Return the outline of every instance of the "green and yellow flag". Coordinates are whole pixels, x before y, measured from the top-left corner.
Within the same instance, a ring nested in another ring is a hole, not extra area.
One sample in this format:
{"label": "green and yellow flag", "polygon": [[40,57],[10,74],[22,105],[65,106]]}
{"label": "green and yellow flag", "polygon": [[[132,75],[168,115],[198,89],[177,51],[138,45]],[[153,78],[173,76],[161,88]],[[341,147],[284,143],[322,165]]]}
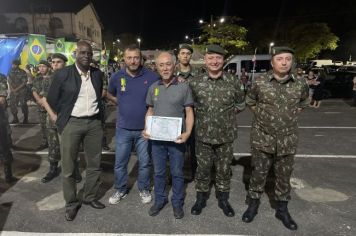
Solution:
{"label": "green and yellow flag", "polygon": [[65,53],[65,38],[57,38],[55,41],[55,52],[58,53]]}
{"label": "green and yellow flag", "polygon": [[46,48],[46,39],[45,35],[39,35],[31,34],[29,35],[28,44],[28,63],[33,65],[37,65],[38,64],[40,60],[45,60],[47,59]]}
{"label": "green and yellow flag", "polygon": [[68,59],[67,65],[70,65],[75,63],[75,57],[76,43],[74,42],[65,42],[65,53]]}

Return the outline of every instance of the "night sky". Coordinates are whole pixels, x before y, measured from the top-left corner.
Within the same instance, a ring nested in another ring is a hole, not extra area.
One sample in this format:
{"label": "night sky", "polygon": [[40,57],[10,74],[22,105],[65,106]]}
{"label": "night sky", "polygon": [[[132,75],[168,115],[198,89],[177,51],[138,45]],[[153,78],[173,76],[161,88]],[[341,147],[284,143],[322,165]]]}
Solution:
{"label": "night sky", "polygon": [[[163,0],[113,0],[109,1],[99,0],[92,0],[98,14],[104,26],[104,31],[111,30],[114,34],[118,36],[123,33],[130,33],[141,37],[142,41],[141,45],[143,49],[163,48],[173,44],[183,42],[185,35],[198,36],[201,32],[198,21],[201,18],[209,22],[211,14],[216,19],[221,16],[237,16],[241,18],[240,24],[250,30],[252,26],[261,23],[270,22],[268,26],[272,31],[277,32],[280,24],[287,21],[320,22],[326,22],[335,34],[342,39],[346,35],[350,32],[356,32],[356,5],[355,0],[322,1],[302,0],[270,0],[266,1],[262,0],[217,0],[213,1],[193,0],[177,0],[173,1]],[[0,0],[0,8],[6,11],[8,6],[13,8],[22,4],[34,1],[44,1],[42,0]],[[45,2],[50,2],[58,7],[62,5],[77,7],[80,2],[90,2],[86,0],[49,0]]]}

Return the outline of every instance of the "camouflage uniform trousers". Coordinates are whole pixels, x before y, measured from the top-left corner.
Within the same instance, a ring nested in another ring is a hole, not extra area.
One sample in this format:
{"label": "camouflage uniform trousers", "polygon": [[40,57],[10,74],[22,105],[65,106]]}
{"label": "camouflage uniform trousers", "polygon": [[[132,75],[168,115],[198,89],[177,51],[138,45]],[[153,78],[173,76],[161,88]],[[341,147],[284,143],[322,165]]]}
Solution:
{"label": "camouflage uniform trousers", "polygon": [[212,144],[201,142],[197,140],[196,145],[196,150],[197,164],[198,164],[195,181],[196,181],[196,190],[199,192],[208,192],[211,179],[211,170],[213,165],[215,166],[216,174],[216,191],[225,192],[229,192],[230,190],[231,170],[230,166],[233,158],[233,143],[231,142],[219,144]]}
{"label": "camouflage uniform trousers", "polygon": [[49,162],[59,162],[61,157],[60,152],[60,148],[59,137],[58,133],[57,128],[49,118],[48,114],[47,116],[46,123],[47,130],[48,148],[48,158]]}
{"label": "camouflage uniform trousers", "polygon": [[294,154],[279,156],[273,154],[267,153],[257,149],[252,149],[252,157],[251,164],[253,168],[252,174],[250,180],[248,193],[248,197],[255,199],[259,199],[264,191],[265,186],[268,173],[273,164],[275,179],[275,185],[274,189],[275,195],[275,200],[280,201],[290,201],[290,190],[291,192],[290,178],[293,170],[294,158]]}
{"label": "camouflage uniform trousers", "polygon": [[10,127],[9,125],[7,112],[5,107],[0,105],[0,130],[7,130],[7,132],[0,132],[0,159],[3,159],[5,165],[8,165],[12,163],[13,159],[12,153],[10,147],[12,142],[11,137],[11,131],[9,131]]}
{"label": "camouflage uniform trousers", "polygon": [[18,111],[18,109],[17,107],[20,102],[20,105],[23,115],[27,117],[28,115],[28,107],[26,101],[26,90],[24,89],[22,90],[16,94],[12,93],[10,95],[10,106],[11,112],[13,115],[17,115]]}
{"label": "camouflage uniform trousers", "polygon": [[42,110],[38,110],[39,120],[40,125],[41,129],[42,139],[41,143],[43,144],[47,144],[48,143],[47,136],[46,120],[47,118],[47,112]]}

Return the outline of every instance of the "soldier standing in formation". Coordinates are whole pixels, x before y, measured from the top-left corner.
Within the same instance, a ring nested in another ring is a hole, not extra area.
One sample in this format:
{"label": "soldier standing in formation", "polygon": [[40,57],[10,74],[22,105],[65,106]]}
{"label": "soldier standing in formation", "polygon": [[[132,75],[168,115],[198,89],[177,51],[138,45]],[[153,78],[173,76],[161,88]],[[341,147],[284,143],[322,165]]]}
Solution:
{"label": "soldier standing in formation", "polygon": [[21,107],[24,118],[23,121],[24,124],[28,123],[28,107],[26,101],[26,93],[27,75],[25,71],[19,68],[20,63],[21,64],[19,60],[14,60],[12,64],[12,68],[8,76],[8,80],[10,89],[10,104],[11,112],[13,116],[13,119],[11,123],[14,124],[19,123],[19,120],[17,115],[18,113],[18,109],[17,107],[19,103]]}
{"label": "soldier standing in formation", "polygon": [[242,220],[247,223],[251,222],[257,214],[261,196],[264,191],[267,175],[272,165],[275,175],[275,198],[277,202],[276,212],[275,216],[290,230],[297,230],[297,225],[288,212],[287,204],[290,199],[290,193],[291,189],[290,182],[298,140],[297,129],[297,120],[299,112],[308,105],[308,86],[305,80],[297,78],[297,75],[292,72],[293,56],[294,52],[291,48],[285,47],[274,47],[271,52],[272,56],[271,62],[272,70],[256,78],[253,82],[251,87],[247,93],[246,99],[246,103],[251,109],[254,114],[254,118],[251,133],[251,147],[253,172],[250,180],[247,197],[248,202],[248,208],[242,216]]}
{"label": "soldier standing in formation", "polygon": [[[180,43],[177,57],[178,59],[178,63],[175,68],[175,73],[178,77],[182,78],[187,81],[191,80],[193,77],[198,75],[198,71],[190,64],[190,61],[192,57],[193,52],[193,48],[188,44],[181,44]],[[194,129],[193,127],[192,133],[189,137],[188,141],[187,142],[187,147],[189,155],[190,160],[191,176],[191,180],[194,180],[195,175],[197,167],[197,161],[195,153],[195,138]]]}
{"label": "soldier standing in formation", "polygon": [[32,88],[32,93],[38,106],[39,122],[41,127],[42,139],[39,149],[43,149],[48,147],[47,132],[46,123],[47,113],[45,109],[43,104],[43,100],[44,94],[48,91],[50,84],[50,80],[51,66],[49,62],[45,60],[41,60],[38,65],[39,74],[38,75],[35,79]]}
{"label": "soldier standing in formation", "polygon": [[224,57],[226,53],[224,49],[217,45],[208,45],[206,48],[206,53],[204,57],[206,68],[206,72],[194,78],[189,82],[192,90],[195,104],[196,120],[195,118],[196,136],[196,153],[198,166],[195,179],[196,183],[197,198],[195,203],[191,210],[192,215],[199,215],[206,205],[211,177],[211,169],[214,164],[216,171],[216,193],[220,207],[226,216],[232,217],[235,213],[228,201],[230,188],[231,172],[230,166],[233,156],[233,141],[237,136],[236,113],[245,109],[244,94],[244,88],[239,79],[237,81],[234,76],[223,72]]}
{"label": "soldier standing in formation", "polygon": [[4,166],[5,180],[7,183],[11,183],[17,181],[17,178],[14,177],[12,173],[12,164],[13,158],[11,150],[11,134],[8,119],[7,110],[6,112],[7,104],[6,99],[8,91],[7,79],[4,75],[0,74],[0,131],[1,129],[0,136],[0,162],[3,162]]}

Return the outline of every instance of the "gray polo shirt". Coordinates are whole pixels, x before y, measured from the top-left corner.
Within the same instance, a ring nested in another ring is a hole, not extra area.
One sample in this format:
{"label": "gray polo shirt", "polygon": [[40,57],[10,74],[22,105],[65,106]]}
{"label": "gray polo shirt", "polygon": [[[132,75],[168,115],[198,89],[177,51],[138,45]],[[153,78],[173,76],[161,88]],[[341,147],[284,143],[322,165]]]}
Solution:
{"label": "gray polo shirt", "polygon": [[192,106],[194,104],[191,90],[188,84],[183,82],[181,83],[178,82],[177,78],[174,78],[171,84],[167,87],[163,84],[162,80],[157,81],[150,86],[146,99],[146,105],[153,107],[153,115],[158,116],[177,117],[181,117],[183,120],[183,125],[185,120],[185,107]]}

